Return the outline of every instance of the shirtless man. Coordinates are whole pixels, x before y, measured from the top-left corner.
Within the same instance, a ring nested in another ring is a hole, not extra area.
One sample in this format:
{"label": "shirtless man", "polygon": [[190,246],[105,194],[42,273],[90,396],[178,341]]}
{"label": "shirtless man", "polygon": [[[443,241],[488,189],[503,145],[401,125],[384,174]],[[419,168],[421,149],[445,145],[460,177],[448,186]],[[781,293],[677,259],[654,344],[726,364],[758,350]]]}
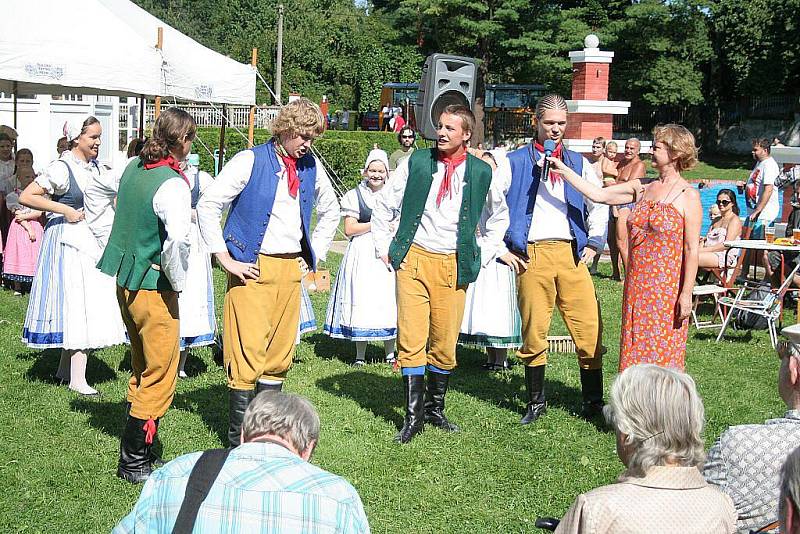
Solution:
{"label": "shirtless man", "polygon": [[[609,216],[607,232],[607,242],[612,265],[612,279],[616,281],[621,281],[620,256],[620,251],[617,244],[617,209],[614,207],[609,207]],[[619,174],[618,167],[619,163],[617,159],[618,151],[618,144],[614,141],[608,141],[605,146],[604,164],[601,169],[603,174],[602,179],[604,187],[615,185]]]}
{"label": "shirtless man", "polygon": [[[625,146],[623,159],[619,164],[617,168],[619,173],[617,177],[617,183],[631,180],[644,178],[646,174],[646,168],[644,163],[639,156],[641,148],[641,142],[636,138],[631,138],[626,141]],[[623,266],[627,269],[628,251],[628,242],[627,219],[633,208],[632,204],[617,207],[616,228],[616,244],[622,258]]]}

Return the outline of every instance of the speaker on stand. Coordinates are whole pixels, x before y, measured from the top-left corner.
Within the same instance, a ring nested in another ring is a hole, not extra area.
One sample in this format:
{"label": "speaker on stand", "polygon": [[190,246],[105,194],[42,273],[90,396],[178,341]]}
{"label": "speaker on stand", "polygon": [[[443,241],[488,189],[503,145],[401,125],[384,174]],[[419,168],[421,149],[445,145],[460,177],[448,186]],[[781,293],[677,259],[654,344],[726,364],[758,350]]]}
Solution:
{"label": "speaker on stand", "polygon": [[415,109],[415,114],[418,130],[424,138],[433,140],[437,138],[436,129],[439,118],[445,107],[452,104],[464,105],[472,111],[477,94],[478,70],[478,59],[437,53],[429,56],[422,67],[422,74]]}

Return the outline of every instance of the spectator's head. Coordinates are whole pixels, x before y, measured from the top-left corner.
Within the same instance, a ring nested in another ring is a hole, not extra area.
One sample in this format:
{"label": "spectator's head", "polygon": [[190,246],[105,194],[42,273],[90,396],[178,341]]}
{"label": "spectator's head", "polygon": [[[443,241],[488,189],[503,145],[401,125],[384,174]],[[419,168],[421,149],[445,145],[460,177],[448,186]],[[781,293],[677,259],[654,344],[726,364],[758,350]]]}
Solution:
{"label": "spectator's head", "polygon": [[64,125],[63,130],[64,135],[68,138],[70,145],[70,150],[72,150],[81,158],[86,161],[96,159],[99,153],[99,148],[101,144],[102,127],[98,119],[93,116],[79,116],[67,120]]}
{"label": "spectator's head", "polygon": [[58,139],[56,149],[59,156],[64,152],[68,150],[70,145],[69,141],[66,136],[64,136]]}
{"label": "spectator's head", "polygon": [[800,446],[788,455],[782,469],[779,501],[778,505],[779,509],[780,528],[780,532],[786,534],[800,534]]}
{"label": "spectator's head", "polygon": [[638,138],[631,138],[626,141],[624,149],[624,159],[629,161],[639,156],[641,148],[641,143]]}
{"label": "spectator's head", "polygon": [[129,158],[140,155],[145,145],[147,138],[135,138],[130,141],[127,150],[127,157]]}
{"label": "spectator's head", "polygon": [[757,138],[752,140],[752,154],[754,159],[758,161],[762,161],[766,159],[770,156],[771,148],[772,145],[769,139],[765,138]]}
{"label": "spectator's head", "polygon": [[610,160],[615,161],[618,153],[618,144],[614,141],[607,141],[605,148],[605,153],[606,157]]}
{"label": "spectator's head", "polygon": [[23,189],[27,187],[36,177],[36,173],[32,167],[21,167],[16,173],[16,177],[20,184]]}
{"label": "spectator's head", "polygon": [[303,397],[287,393],[272,391],[267,391],[257,395],[249,405],[244,415],[242,427],[242,443],[265,441],[276,439],[305,460],[309,460],[318,441],[320,428],[319,416],[311,403]]}
{"label": "spectator's head", "polygon": [[782,341],[778,343],[777,350],[777,355],[781,360],[781,364],[778,377],[778,387],[779,393],[782,399],[790,409],[800,409],[800,327],[796,325],[782,329],[782,334],[790,340],[788,342]]}
{"label": "spectator's head", "polygon": [[389,164],[386,152],[380,149],[374,149],[368,154],[362,174],[365,178],[368,186],[371,190],[376,191],[382,188],[389,174]]}
{"label": "spectator's head", "polygon": [[180,162],[190,153],[192,144],[195,138],[197,128],[195,121],[190,114],[183,110],[173,107],[162,112],[156,120],[153,129],[151,137],[147,140],[141,150],[140,157],[144,163],[153,163],[171,156]]}
{"label": "spectator's head", "polygon": [[604,409],[607,420],[616,430],[618,455],[632,476],[643,477],[652,466],[682,466],[689,467],[701,465],[704,460],[704,444],[701,436],[704,423],[704,409],[693,380],[688,374],[648,364],[627,367],[615,380],[611,390],[610,403]]}
{"label": "spectator's head", "polygon": [[549,139],[553,141],[557,144],[563,139],[567,123],[568,108],[565,100],[562,96],[552,93],[543,96],[538,100],[535,111],[535,119],[537,127],[537,140],[542,143]]}
{"label": "spectator's head", "polygon": [[415,132],[409,127],[403,127],[398,133],[397,138],[400,145],[405,148],[411,147],[415,141],[416,137]]}
{"label": "spectator's head", "polygon": [[320,108],[309,99],[302,97],[291,102],[282,107],[272,126],[272,134],[291,158],[300,158],[310,151],[312,142],[324,132],[325,122]]}
{"label": "spectator's head", "polygon": [[13,150],[14,142],[10,136],[4,133],[0,132],[0,161],[8,161],[11,159]]}
{"label": "spectator's head", "polygon": [[25,168],[33,168],[33,154],[31,150],[26,148],[22,148],[17,151],[15,155],[15,168],[14,172],[17,173],[20,169]]}
{"label": "spectator's head", "polygon": [[718,206],[723,216],[730,210],[738,216],[740,212],[736,195],[732,189],[724,188],[717,193],[716,206]]}
{"label": "spectator's head", "polygon": [[447,105],[440,115],[437,127],[437,149],[445,154],[452,154],[467,147],[476,123],[474,115],[466,106],[460,105]]}
{"label": "spectator's head", "polygon": [[658,169],[670,164],[674,166],[675,170],[679,173],[692,168],[697,164],[698,153],[693,134],[682,125],[674,124],[666,124],[653,128],[652,166]]}
{"label": "spectator's head", "polygon": [[591,149],[593,158],[600,158],[604,153],[606,145],[606,141],[604,137],[600,136],[593,139]]}
{"label": "spectator's head", "polygon": [[774,137],[772,141],[772,146],[782,147],[785,146],[782,141],[779,137]]}

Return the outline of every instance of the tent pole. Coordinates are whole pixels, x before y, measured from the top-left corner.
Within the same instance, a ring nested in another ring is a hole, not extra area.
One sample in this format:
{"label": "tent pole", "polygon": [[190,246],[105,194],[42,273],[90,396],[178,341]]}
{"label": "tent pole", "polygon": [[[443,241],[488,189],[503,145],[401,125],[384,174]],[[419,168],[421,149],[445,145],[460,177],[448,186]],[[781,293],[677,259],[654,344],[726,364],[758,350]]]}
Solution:
{"label": "tent pole", "polygon": [[[251,148],[254,146],[254,126],[256,106],[256,101],[250,109],[249,119],[248,138],[248,147]],[[253,47],[252,52],[251,65],[257,69],[257,65],[258,49]]]}
{"label": "tent pole", "polygon": [[225,138],[227,118],[227,108],[226,104],[222,104],[222,117],[220,133],[219,144],[218,160],[217,169],[215,169],[215,176],[219,174],[222,169],[224,161],[225,143]]}
{"label": "tent pole", "polygon": [[278,28],[276,53],[275,76],[275,95],[278,99],[274,104],[281,105],[282,75],[283,34],[283,22],[284,8],[283,4],[278,4]]}
{"label": "tent pole", "polygon": [[18,84],[15,80],[13,83],[13,127],[16,132],[18,126],[17,122],[18,104],[17,96],[18,88]]}
{"label": "tent pole", "polygon": [[139,112],[138,139],[144,139],[144,127],[145,123],[146,103],[145,96],[143,93],[139,98]]}
{"label": "tent pole", "polygon": [[[157,27],[157,40],[156,47],[159,51],[163,49],[163,27]],[[161,96],[155,96],[155,116],[156,120],[160,115],[161,109]]]}

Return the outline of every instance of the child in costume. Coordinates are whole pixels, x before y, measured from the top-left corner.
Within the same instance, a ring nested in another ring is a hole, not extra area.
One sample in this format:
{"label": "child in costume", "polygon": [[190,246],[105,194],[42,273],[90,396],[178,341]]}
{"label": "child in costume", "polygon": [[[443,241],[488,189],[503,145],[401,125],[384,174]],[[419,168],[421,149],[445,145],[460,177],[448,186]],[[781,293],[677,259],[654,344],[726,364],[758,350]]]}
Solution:
{"label": "child in costume", "polygon": [[44,212],[22,206],[19,202],[19,193],[35,179],[35,173],[31,167],[17,169],[15,177],[19,185],[6,196],[6,206],[13,216],[9,229],[7,241],[5,248],[3,271],[3,278],[12,285],[16,295],[20,295],[25,287],[32,283],[35,272],[43,234],[43,228],[39,220]]}

